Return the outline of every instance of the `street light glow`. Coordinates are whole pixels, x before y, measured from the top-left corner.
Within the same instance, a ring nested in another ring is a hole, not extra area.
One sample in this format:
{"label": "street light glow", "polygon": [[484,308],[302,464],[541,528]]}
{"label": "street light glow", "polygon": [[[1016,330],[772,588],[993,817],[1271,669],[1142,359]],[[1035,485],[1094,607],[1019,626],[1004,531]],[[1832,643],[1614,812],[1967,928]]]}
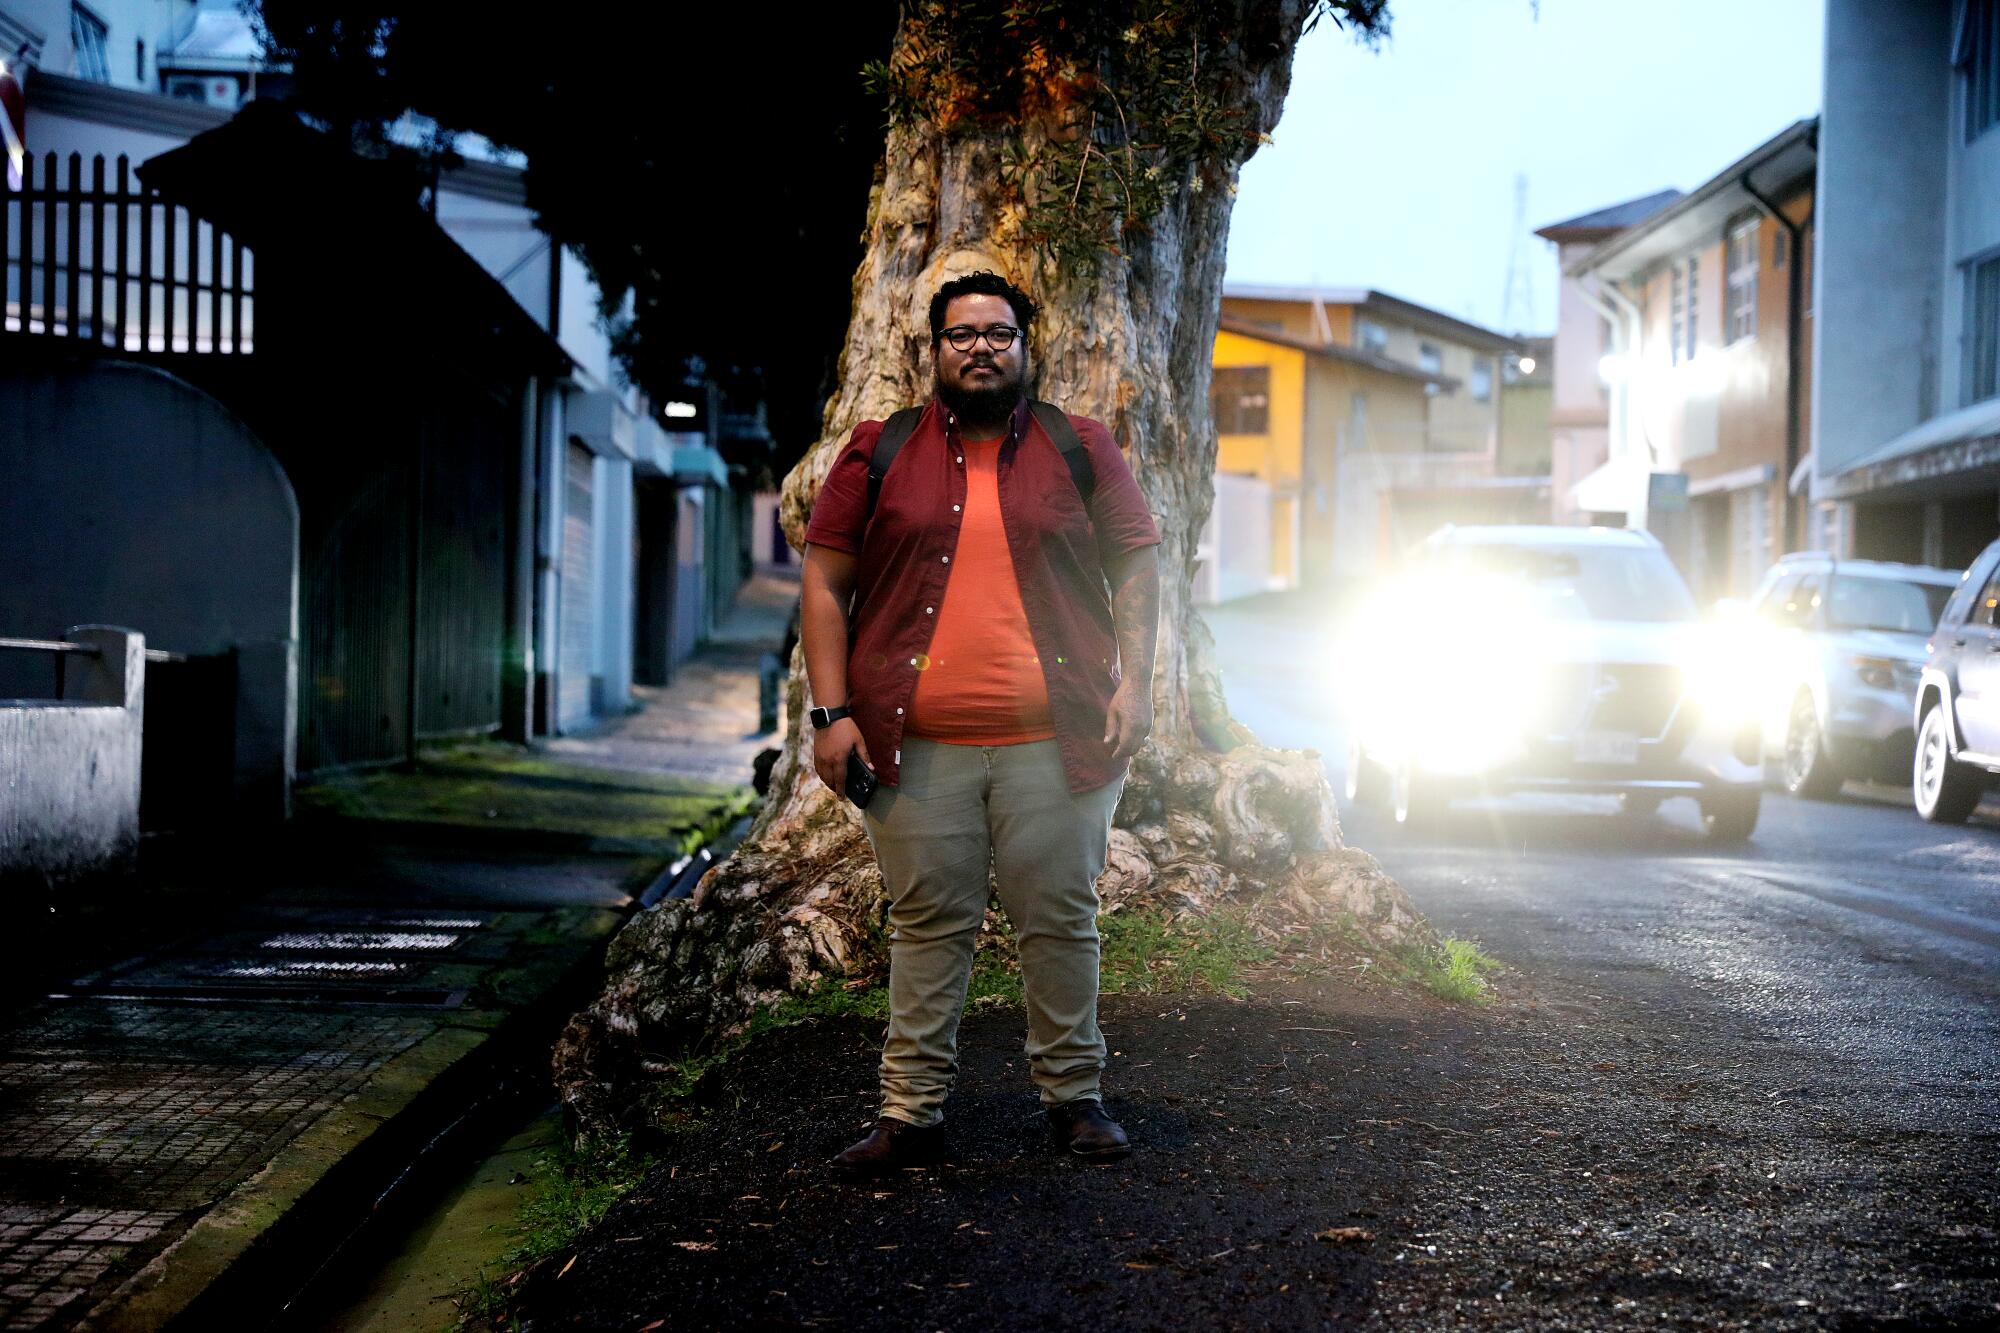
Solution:
{"label": "street light glow", "polygon": [[1536,359],[1531,356],[1521,356],[1518,361],[1518,370],[1525,375],[1530,375],[1534,373],[1537,363]]}
{"label": "street light glow", "polygon": [[665,403],[663,409],[664,415],[670,418],[691,418],[696,416],[698,412],[696,405],[692,403],[679,401],[670,401]]}

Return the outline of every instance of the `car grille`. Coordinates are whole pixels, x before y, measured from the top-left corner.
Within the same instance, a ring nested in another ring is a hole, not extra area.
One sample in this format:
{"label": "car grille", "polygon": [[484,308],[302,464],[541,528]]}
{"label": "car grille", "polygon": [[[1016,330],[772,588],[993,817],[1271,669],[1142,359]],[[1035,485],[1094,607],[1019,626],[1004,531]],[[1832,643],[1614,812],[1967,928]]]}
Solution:
{"label": "car grille", "polygon": [[1673,719],[1682,695],[1684,680],[1682,669],[1667,665],[1616,663],[1612,664],[1577,664],[1558,673],[1552,698],[1555,715],[1550,718],[1552,734],[1571,736],[1587,732],[1615,733],[1650,740],[1662,737]]}

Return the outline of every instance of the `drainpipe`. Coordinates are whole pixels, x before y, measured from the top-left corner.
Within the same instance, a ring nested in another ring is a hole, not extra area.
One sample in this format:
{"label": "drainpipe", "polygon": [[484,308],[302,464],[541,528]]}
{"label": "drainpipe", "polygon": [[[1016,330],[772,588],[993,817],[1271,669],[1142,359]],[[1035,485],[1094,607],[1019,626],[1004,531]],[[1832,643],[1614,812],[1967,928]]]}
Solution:
{"label": "drainpipe", "polygon": [[1802,420],[1800,358],[1803,333],[1803,279],[1804,259],[1802,245],[1805,223],[1794,223],[1752,185],[1748,171],[1738,180],[1741,187],[1765,214],[1785,229],[1789,235],[1788,313],[1787,328],[1787,390],[1783,505],[1781,512],[1781,538],[1785,552],[1797,549],[1795,506],[1790,484],[1799,464]]}
{"label": "drainpipe", "polygon": [[[1607,279],[1601,283],[1599,289],[1608,302],[1577,284],[1576,289],[1584,301],[1620,334],[1618,339],[1630,361],[1625,377],[1615,385],[1617,430],[1613,438],[1613,458],[1630,453],[1644,462],[1649,472],[1652,465],[1651,450],[1645,440],[1637,393],[1637,361],[1642,325],[1641,314],[1636,304]],[[1644,496],[1639,501],[1643,512]]]}

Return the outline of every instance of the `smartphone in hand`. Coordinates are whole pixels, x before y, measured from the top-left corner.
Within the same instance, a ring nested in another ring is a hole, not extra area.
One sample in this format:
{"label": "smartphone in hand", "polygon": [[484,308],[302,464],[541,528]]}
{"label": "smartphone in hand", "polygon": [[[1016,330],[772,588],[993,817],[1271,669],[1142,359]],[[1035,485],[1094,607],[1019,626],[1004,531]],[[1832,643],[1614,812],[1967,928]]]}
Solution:
{"label": "smartphone in hand", "polygon": [[862,759],[858,749],[850,751],[844,788],[845,796],[859,808],[866,808],[875,793],[878,784],[876,775]]}

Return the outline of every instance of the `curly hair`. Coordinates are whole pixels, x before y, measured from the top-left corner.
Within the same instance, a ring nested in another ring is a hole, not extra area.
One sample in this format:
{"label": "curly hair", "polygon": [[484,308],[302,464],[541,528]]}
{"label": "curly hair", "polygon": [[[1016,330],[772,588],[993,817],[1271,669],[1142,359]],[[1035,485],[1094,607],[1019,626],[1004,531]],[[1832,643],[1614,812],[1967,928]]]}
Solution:
{"label": "curly hair", "polygon": [[929,319],[932,343],[936,343],[943,331],[946,308],[952,299],[968,295],[989,295],[998,296],[1008,301],[1025,338],[1040,308],[1026,293],[998,274],[988,270],[980,270],[945,282],[932,297],[929,308]]}

